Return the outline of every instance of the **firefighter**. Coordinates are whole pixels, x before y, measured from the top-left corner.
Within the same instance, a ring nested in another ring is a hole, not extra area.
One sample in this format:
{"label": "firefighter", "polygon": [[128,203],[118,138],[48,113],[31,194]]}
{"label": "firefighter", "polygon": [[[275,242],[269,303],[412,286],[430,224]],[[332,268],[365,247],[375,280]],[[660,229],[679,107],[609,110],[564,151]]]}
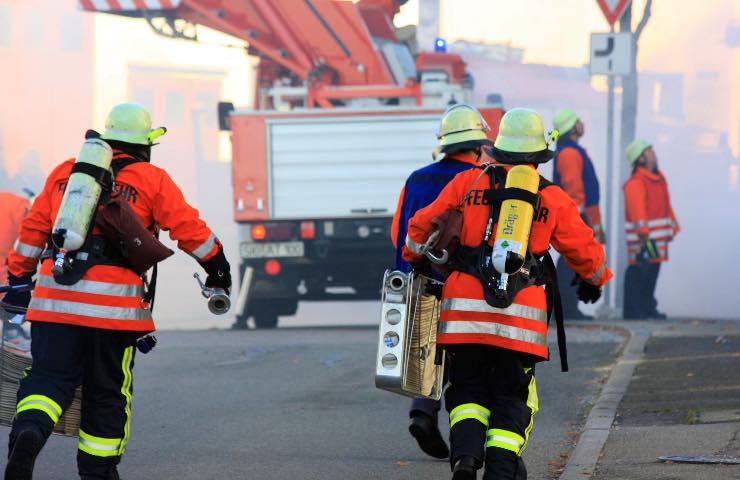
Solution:
{"label": "firefighter", "polygon": [[668,261],[668,244],[680,230],[676,217],[671,206],[667,183],[663,173],[659,170],[657,157],[651,145],[642,139],[636,139],[626,148],[626,156],[632,168],[632,175],[624,185],[627,247],[629,265],[625,273],[623,315],[624,319],[666,318],[665,314],[657,310],[657,301],[654,294],[661,263]]}
{"label": "firefighter", "polygon": [[17,237],[20,225],[30,206],[30,202],[25,198],[12,192],[2,191],[0,194],[0,213],[0,218],[6,219],[0,232],[0,283],[4,285],[7,281],[7,258],[9,253],[12,249]]}
{"label": "firefighter", "polygon": [[[28,306],[26,319],[31,321],[33,365],[27,376],[21,380],[17,398],[16,414],[10,437],[5,479],[31,479],[35,459],[59,418],[71,403],[76,387],[81,384],[83,392],[77,458],[79,475],[83,479],[118,479],[117,466],[129,440],[131,428],[132,372],[136,339],[156,328],[146,303],[143,278],[126,266],[125,255],[111,242],[107,242],[93,228],[85,243],[75,258],[94,258],[77,282],[52,273],[53,258],[42,258],[34,292],[6,294],[5,302],[17,306]],[[113,150],[112,170],[115,174],[115,194],[121,195],[147,227],[166,230],[179,247],[194,258],[207,272],[207,285],[231,289],[230,268],[219,241],[166,172],[150,163],[151,146],[156,138],[166,132],[164,128],[152,129],[149,112],[139,104],[124,103],[114,107],[106,118],[106,131],[100,136]],[[18,241],[8,261],[10,285],[30,282],[45,247],[51,247],[50,233],[74,164],[73,159],[64,162],[53,170],[21,226]],[[97,245],[96,249],[87,251],[87,245]],[[70,275],[81,273],[72,268]]]}
{"label": "firefighter", "polygon": [[[553,182],[560,187],[573,199],[586,223],[593,229],[595,236],[600,243],[605,244],[606,238],[602,223],[599,202],[600,198],[599,185],[593,164],[587,152],[579,143],[580,138],[584,135],[585,129],[582,121],[576,112],[569,108],[564,108],[556,113],[553,120],[554,128],[560,133],[555,154],[553,169]],[[571,319],[591,319],[591,317],[582,313],[578,308],[578,301],[575,289],[571,284],[574,274],[564,259],[560,257],[557,262],[559,288],[563,305],[564,317]]]}
{"label": "firefighter", "polygon": [[489,235],[495,214],[503,199],[516,194],[502,188],[508,169],[517,164],[532,168],[551,159],[554,153],[547,148],[541,116],[533,110],[518,108],[504,114],[491,156],[504,166],[490,166],[461,173],[446,186],[435,201],[415,214],[409,222],[404,259],[418,263],[426,251],[426,243],[432,231],[432,220],[450,208],[460,209],[463,217],[460,233],[460,246],[448,265],[453,271],[443,287],[440,322],[437,340],[449,353],[449,386],[444,397],[450,420],[450,459],[454,480],[474,479],[478,469],[485,465],[484,479],[523,479],[527,475],[521,457],[533,426],[533,416],[539,407],[534,371],[535,363],[549,358],[547,343],[548,297],[542,285],[547,282],[551,293],[553,285],[547,277],[554,274],[554,265],[547,253],[550,244],[561,253],[580,279],[577,292],[581,300],[591,303],[599,299],[602,285],[613,275],[605,263],[604,249],[594,237],[593,230],[582,221],[578,208],[565,192],[540,177],[539,194],[517,195],[538,206],[528,239],[528,277],[523,272],[510,276],[508,285],[520,285],[518,290],[507,291],[509,307],[494,307],[488,286],[500,280],[489,267],[495,235]]}
{"label": "firefighter", "polygon": [[[17,237],[20,225],[30,206],[30,201],[26,198],[11,192],[4,191],[0,193],[0,213],[0,217],[7,220],[0,232],[0,284],[7,284],[7,258]],[[22,327],[13,323],[5,322],[3,326],[3,334],[5,342],[9,343],[22,352],[27,352],[30,344],[30,339],[28,335]]]}
{"label": "firefighter", "polygon": [[[408,220],[420,209],[431,203],[446,185],[459,173],[477,166],[483,153],[482,146],[492,146],[485,132],[491,129],[477,110],[469,105],[459,104],[448,108],[441,119],[438,134],[439,144],[433,153],[433,158],[442,153],[441,159],[413,172],[408,178],[400,194],[392,223],[391,238],[396,250],[395,269],[408,273],[412,267],[402,257],[402,251],[407,233]],[[412,402],[409,414],[410,418],[409,431],[416,439],[421,449],[430,456],[437,458],[448,458],[449,450],[439,430],[438,423],[439,401],[416,397]],[[438,280],[443,280],[442,276],[437,275]]]}

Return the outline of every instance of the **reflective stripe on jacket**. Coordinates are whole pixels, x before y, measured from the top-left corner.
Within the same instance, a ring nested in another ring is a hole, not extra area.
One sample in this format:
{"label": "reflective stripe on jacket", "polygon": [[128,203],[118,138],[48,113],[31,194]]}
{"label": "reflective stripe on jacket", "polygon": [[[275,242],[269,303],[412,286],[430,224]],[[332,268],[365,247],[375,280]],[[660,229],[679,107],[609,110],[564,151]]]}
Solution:
{"label": "reflective stripe on jacket", "polygon": [[[532,286],[522,289],[508,308],[494,308],[484,300],[483,288],[478,278],[455,270],[444,284],[438,339],[439,344],[477,343],[498,346],[547,358],[547,308],[544,286]],[[543,255],[551,245],[563,255],[573,270],[590,283],[603,286],[613,274],[605,264],[604,248],[595,240],[593,231],[584,223],[575,204],[562,189],[556,186],[541,189],[541,206],[535,217],[530,236],[530,250],[537,255]],[[463,222],[461,232],[461,244],[470,247],[478,246],[484,237],[484,231],[489,215],[489,205],[483,203],[483,191],[491,187],[488,175],[484,175],[472,186],[481,173],[480,168],[461,173],[452,180],[433,203],[417,212],[409,223],[408,241],[403,257],[410,261],[419,257],[413,250],[413,245],[423,245],[431,232],[431,221],[445,210],[463,204]]]}
{"label": "reflective stripe on jacket", "polygon": [[[142,306],[143,282],[131,269],[100,264],[89,269],[78,283],[68,287],[57,284],[51,275],[51,259],[42,264],[39,279],[25,318],[33,320],[119,330],[154,331],[154,325],[150,312]],[[125,166],[116,176],[116,192],[124,198],[147,226],[158,225],[162,230],[169,231],[170,238],[178,242],[178,247],[200,261],[206,261],[218,252],[220,245],[213,233],[199,216],[198,211],[187,203],[181,191],[165,171],[146,162],[138,162]],[[35,271],[40,253],[45,246],[61,203],[74,160],[62,162],[49,176],[43,190],[38,196],[21,226],[16,249],[10,254],[8,262],[10,272],[19,276]],[[117,152],[113,159],[127,158],[125,154]]]}
{"label": "reflective stripe on jacket", "polygon": [[658,253],[648,260],[652,263],[660,263],[668,260],[668,244],[680,230],[670,203],[670,199],[666,180],[661,172],[653,172],[641,166],[636,168],[632,175],[624,185],[625,203],[625,229],[629,263],[635,265],[638,256],[644,247],[646,239],[653,240]]}

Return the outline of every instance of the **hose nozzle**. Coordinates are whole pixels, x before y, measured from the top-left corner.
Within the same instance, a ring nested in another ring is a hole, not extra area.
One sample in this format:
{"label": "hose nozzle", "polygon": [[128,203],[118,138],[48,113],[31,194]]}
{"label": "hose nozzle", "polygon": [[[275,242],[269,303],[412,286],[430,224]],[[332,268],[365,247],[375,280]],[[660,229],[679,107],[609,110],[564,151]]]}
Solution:
{"label": "hose nozzle", "polygon": [[201,289],[201,293],[207,300],[208,307],[211,313],[218,315],[222,315],[228,312],[231,306],[231,302],[229,297],[225,290],[217,287],[208,287],[203,284],[198,273],[194,273],[194,277],[198,283]]}

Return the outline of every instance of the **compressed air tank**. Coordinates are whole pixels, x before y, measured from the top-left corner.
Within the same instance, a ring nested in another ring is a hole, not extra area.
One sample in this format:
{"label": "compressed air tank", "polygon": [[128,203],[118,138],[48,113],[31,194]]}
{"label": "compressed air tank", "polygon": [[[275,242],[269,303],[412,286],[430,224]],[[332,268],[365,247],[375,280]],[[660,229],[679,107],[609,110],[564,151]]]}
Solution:
{"label": "compressed air tank", "polygon": [[[518,272],[524,264],[534,213],[534,207],[528,202],[517,199],[503,200],[500,211],[492,256],[493,267],[500,273],[509,275]],[[505,187],[522,189],[537,194],[539,185],[539,175],[535,169],[526,165],[516,165],[508,172]]]}
{"label": "compressed air tank", "polygon": [[[90,175],[80,172],[75,172],[70,176],[52,231],[52,239],[56,247],[62,251],[75,251],[83,246],[102,192],[102,186]],[[92,138],[85,141],[75,163],[88,163],[109,171],[112,160],[112,148],[105,142],[97,138]]]}

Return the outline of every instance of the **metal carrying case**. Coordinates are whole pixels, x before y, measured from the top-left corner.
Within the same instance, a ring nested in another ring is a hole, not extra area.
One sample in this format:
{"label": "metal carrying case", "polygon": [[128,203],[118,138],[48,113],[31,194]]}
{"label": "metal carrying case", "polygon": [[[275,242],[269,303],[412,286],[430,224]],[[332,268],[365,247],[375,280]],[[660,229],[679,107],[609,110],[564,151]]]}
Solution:
{"label": "metal carrying case", "polygon": [[375,383],[377,388],[412,397],[423,397],[440,400],[443,387],[444,350],[438,350],[436,341],[441,302],[436,296],[430,293],[431,289],[441,287],[442,283],[422,275],[408,274],[398,271],[386,271],[383,280],[381,314],[376,364]]}

